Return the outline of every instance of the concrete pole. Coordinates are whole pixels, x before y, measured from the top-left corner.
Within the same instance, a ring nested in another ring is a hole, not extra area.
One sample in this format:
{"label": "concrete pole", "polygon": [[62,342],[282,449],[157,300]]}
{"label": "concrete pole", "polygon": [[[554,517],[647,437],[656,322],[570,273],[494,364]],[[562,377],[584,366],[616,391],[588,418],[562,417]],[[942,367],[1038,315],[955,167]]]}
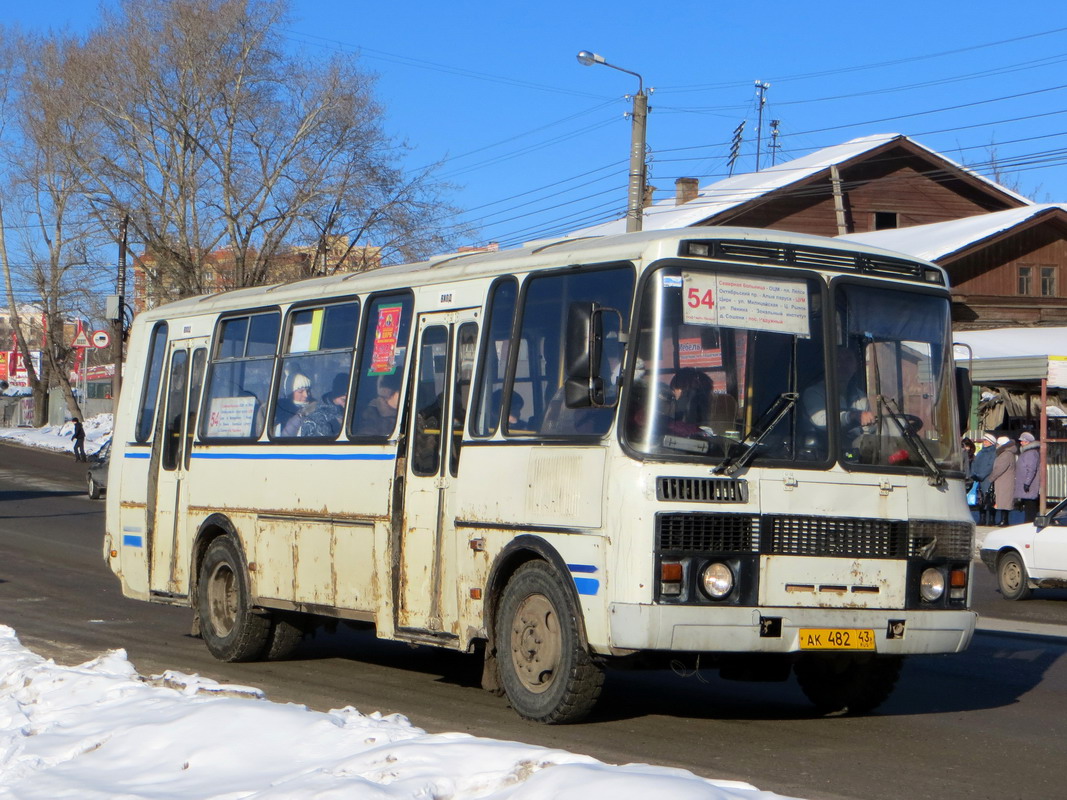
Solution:
{"label": "concrete pole", "polygon": [[633,98],[631,150],[630,157],[628,192],[628,204],[626,232],[641,231],[643,226],[643,204],[646,180],[645,163],[647,107],[647,95],[642,88]]}

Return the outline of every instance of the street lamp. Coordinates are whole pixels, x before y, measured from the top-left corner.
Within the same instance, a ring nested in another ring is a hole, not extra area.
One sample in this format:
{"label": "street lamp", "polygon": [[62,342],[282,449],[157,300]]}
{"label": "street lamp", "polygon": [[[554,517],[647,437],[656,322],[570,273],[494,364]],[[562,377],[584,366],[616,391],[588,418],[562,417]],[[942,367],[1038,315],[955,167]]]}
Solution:
{"label": "street lamp", "polygon": [[611,64],[598,54],[583,50],[576,55],[579,63],[586,66],[598,64],[638,77],[639,91],[633,96],[631,149],[630,156],[626,232],[640,231],[642,227],[643,212],[642,208],[645,188],[645,162],[647,106],[647,95],[643,86],[643,80],[640,74]]}

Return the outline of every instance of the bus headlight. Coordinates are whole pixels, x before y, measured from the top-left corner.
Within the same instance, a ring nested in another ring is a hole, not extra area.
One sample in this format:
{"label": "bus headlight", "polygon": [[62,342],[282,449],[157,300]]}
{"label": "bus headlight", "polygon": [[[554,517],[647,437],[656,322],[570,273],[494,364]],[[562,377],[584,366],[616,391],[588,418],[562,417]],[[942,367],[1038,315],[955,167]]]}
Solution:
{"label": "bus headlight", "polygon": [[734,574],[727,565],[720,562],[715,562],[707,565],[701,573],[701,581],[704,592],[713,599],[720,600],[726,597],[732,592],[734,585]]}
{"label": "bus headlight", "polygon": [[920,592],[922,599],[928,602],[933,602],[939,599],[943,596],[945,589],[945,579],[943,575],[939,570],[932,568],[928,568],[922,573],[920,583]]}

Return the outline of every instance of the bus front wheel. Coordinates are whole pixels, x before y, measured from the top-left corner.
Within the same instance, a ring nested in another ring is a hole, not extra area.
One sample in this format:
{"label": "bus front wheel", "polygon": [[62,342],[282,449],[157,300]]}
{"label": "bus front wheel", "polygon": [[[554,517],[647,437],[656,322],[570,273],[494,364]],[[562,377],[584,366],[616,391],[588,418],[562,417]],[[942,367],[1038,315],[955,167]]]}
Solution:
{"label": "bus front wheel", "polygon": [[888,699],[897,682],[904,658],[898,656],[856,657],[849,656],[811,655],[803,658],[794,664],[794,673],[803,692],[820,713],[827,714],[845,710],[852,714],[862,714],[872,711]]}
{"label": "bus front wheel", "polygon": [[229,536],[220,536],[209,544],[200,569],[197,593],[197,610],[199,614],[201,633],[209,651],[217,659],[228,662],[251,661],[259,659],[264,653],[270,641],[271,617],[252,609],[249,582],[243,559],[235,542]]}
{"label": "bus front wheel", "polygon": [[596,703],[604,681],[604,671],[591,657],[581,635],[577,605],[572,594],[565,589],[556,570],[544,561],[531,561],[520,567],[506,585],[500,603],[495,632],[500,681],[512,706],[520,716],[535,721],[552,724],[575,722],[586,716]]}

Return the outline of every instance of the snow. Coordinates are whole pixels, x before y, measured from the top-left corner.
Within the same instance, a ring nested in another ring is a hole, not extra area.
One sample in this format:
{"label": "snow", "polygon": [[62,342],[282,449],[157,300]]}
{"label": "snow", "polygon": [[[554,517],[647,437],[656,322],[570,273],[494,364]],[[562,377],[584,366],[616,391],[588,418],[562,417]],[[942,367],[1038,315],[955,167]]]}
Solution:
{"label": "snow", "polygon": [[[46,426],[39,428],[8,428],[0,429],[0,438],[16,443],[41,449],[73,453],[73,421],[68,421],[60,425]],[[93,454],[103,446],[111,437],[113,419],[111,414],[102,414],[82,421],[86,436],[84,445],[87,454]]]}
{"label": "snow", "polygon": [[[738,174],[701,187],[695,199],[678,206],[673,196],[657,202],[643,211],[642,230],[658,230],[694,226],[710,217],[753,200],[772,191],[797,183],[835,164],[840,164],[864,153],[882,146],[895,139],[908,139],[913,145],[929,152],[937,159],[943,161],[975,179],[1015,198],[1021,202],[1031,206],[1031,201],[953,161],[943,154],[934,151],[898,133],[888,133],[865,136],[819,150],[802,157],[754,172]],[[566,238],[618,234],[624,232],[626,219],[622,218],[570,232]]]}
{"label": "snow", "polygon": [[1035,217],[1055,209],[1067,211],[1067,206],[1060,204],[1042,204],[976,215],[956,220],[838,236],[839,240],[852,241],[897,251],[929,261],[937,261],[953,254],[962,249],[976,245],[991,237],[1020,225]]}
{"label": "snow", "polygon": [[[146,677],[139,675],[120,649],[74,667],[61,666],[24,648],[13,629],[0,623],[0,797],[27,800],[102,800],[119,797],[129,800],[236,800],[366,798],[370,800],[475,800],[587,800],[594,797],[633,800],[670,796],[674,800],[780,800],[784,796],[762,791],[744,782],[703,779],[685,770],[641,764],[610,765],[587,756],[556,749],[453,733],[428,734],[398,714],[364,713],[350,706],[321,713],[299,705],[271,703],[257,688],[221,684],[203,677],[172,671]],[[70,423],[36,430],[0,428],[0,437],[37,447],[70,451]],[[87,449],[90,453],[110,437],[111,415],[86,419]]]}

